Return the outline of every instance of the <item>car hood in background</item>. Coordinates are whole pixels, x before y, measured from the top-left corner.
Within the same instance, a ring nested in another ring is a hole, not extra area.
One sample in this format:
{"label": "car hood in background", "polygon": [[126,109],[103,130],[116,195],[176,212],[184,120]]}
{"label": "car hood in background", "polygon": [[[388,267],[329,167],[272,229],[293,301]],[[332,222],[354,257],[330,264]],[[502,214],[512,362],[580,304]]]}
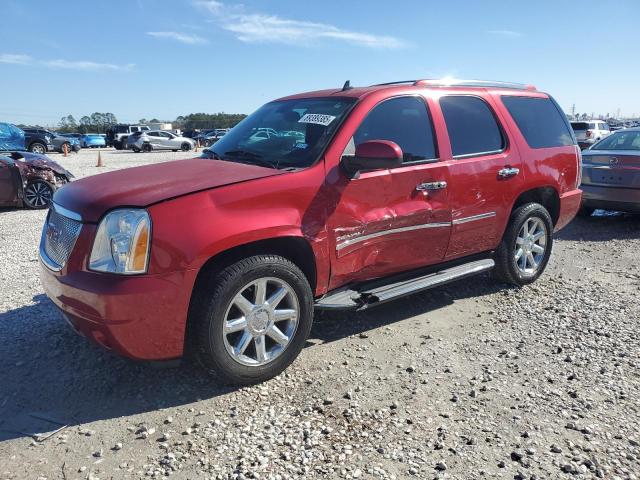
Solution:
{"label": "car hood in background", "polygon": [[45,155],[27,152],[12,152],[7,155],[14,160],[17,164],[22,163],[27,166],[39,169],[49,169],[61,175],[70,175],[70,173],[59,164]]}
{"label": "car hood in background", "polygon": [[283,171],[258,166],[215,160],[197,158],[189,160],[181,160],[119,170],[83,178],[67,185],[56,192],[53,200],[57,204],[79,214],[85,222],[97,222],[106,211],[119,207],[146,207],[155,203],[195,192],[284,173]]}

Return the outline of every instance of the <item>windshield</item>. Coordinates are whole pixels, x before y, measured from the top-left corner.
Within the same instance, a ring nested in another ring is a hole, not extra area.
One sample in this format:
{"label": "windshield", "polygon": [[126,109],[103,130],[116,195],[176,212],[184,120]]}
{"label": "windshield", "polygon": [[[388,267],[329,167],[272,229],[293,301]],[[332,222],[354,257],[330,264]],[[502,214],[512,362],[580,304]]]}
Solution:
{"label": "windshield", "polygon": [[591,150],[640,150],[640,131],[635,130],[633,131],[626,131],[617,131],[606,137],[591,148]]}
{"label": "windshield", "polygon": [[333,134],[355,100],[346,98],[308,98],[272,102],[265,105],[245,119],[227,133],[211,147],[203,151],[203,157],[258,164],[275,168],[304,168],[313,164],[331,139]]}
{"label": "windshield", "polygon": [[571,125],[574,131],[579,130],[587,130],[588,128],[588,123],[580,122],[572,122]]}

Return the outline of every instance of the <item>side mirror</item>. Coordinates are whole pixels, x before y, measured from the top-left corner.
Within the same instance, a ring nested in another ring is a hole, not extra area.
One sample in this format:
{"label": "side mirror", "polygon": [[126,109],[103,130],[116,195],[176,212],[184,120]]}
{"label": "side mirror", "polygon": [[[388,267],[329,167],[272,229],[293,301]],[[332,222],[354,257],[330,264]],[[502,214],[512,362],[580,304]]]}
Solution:
{"label": "side mirror", "polygon": [[342,165],[345,170],[352,178],[356,176],[358,172],[366,170],[377,170],[391,168],[402,165],[403,154],[402,150],[395,142],[383,140],[371,140],[357,145],[354,156],[344,156],[342,159]]}

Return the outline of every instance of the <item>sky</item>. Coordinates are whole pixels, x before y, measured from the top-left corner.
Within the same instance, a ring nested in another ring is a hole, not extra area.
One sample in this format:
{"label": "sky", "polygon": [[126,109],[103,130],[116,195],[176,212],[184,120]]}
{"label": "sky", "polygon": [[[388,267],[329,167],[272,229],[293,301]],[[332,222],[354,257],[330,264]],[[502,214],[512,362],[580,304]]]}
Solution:
{"label": "sky", "polygon": [[229,0],[64,0],[0,0],[0,121],[55,126],[62,116],[73,115],[76,119],[94,112],[113,112],[120,122],[135,122],[142,118],[168,120],[194,112],[250,113],[267,101],[293,93],[341,86],[347,78],[356,86],[398,80],[449,77],[530,83],[554,96],[567,113],[580,113],[640,115],[640,61],[638,57],[640,0],[519,2],[511,0],[461,1],[405,0],[401,1],[355,0],[350,1],[248,0],[240,3]]}

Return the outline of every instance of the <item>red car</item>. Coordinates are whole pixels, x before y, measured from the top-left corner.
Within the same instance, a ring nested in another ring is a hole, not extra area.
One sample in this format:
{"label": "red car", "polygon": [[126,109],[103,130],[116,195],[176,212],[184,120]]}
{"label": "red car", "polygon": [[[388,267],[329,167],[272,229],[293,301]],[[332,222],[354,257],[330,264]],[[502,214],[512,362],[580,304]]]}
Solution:
{"label": "red car", "polygon": [[[533,282],[543,273],[551,252],[553,233],[570,222],[580,208],[580,152],[567,119],[551,97],[527,85],[473,81],[448,82],[421,80],[357,88],[345,87],[290,96],[268,103],[235,127],[199,158],[126,169],[85,178],[57,191],[41,238],[42,280],[46,291],[75,329],[106,348],[133,359],[174,359],[192,351],[206,367],[234,383],[252,383],[275,376],[289,365],[302,349],[311,327],[314,309],[364,309],[467,276],[491,270],[503,281],[521,286]],[[255,135],[268,129],[276,135]]]}

